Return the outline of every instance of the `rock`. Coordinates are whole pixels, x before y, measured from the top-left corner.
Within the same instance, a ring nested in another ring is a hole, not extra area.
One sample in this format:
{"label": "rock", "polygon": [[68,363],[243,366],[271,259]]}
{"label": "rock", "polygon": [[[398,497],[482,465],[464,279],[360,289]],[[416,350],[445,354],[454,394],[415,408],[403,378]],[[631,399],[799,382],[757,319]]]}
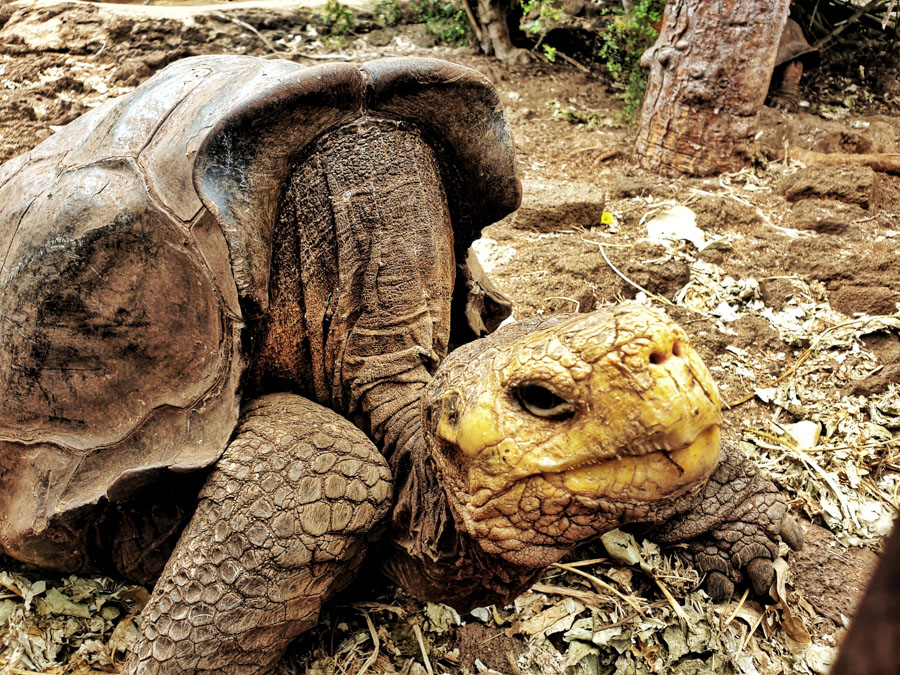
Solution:
{"label": "rock", "polygon": [[803,169],[783,180],[778,187],[778,191],[790,202],[812,198],[825,198],[858,205],[864,208],[869,208],[876,175],[872,167],[848,166],[846,167],[810,167]]}
{"label": "rock", "polygon": [[843,284],[833,290],[829,288],[829,297],[832,307],[848,315],[858,312],[864,312],[871,315],[893,314],[897,313],[897,306],[900,301],[900,292],[884,286],[869,285]]}
{"label": "rock", "polygon": [[732,345],[741,349],[747,350],[776,352],[784,348],[784,343],[768,321],[760,316],[745,314],[732,323],[731,328],[738,334],[732,337]]}
{"label": "rock", "polygon": [[859,206],[830,199],[805,199],[795,203],[792,209],[792,217],[789,225],[797,229],[810,230],[826,234],[840,234],[846,231],[854,221],[865,217],[865,213]]}
{"label": "rock", "polygon": [[872,396],[883,393],[893,384],[900,383],[900,364],[887,364],[883,369],[874,374],[870,375],[858,380],[851,381],[842,391],[843,396]]}
{"label": "rock", "polygon": [[763,302],[777,312],[781,311],[789,300],[798,295],[800,291],[794,281],[788,278],[778,277],[760,280],[760,290]]}
{"label": "rock", "polygon": [[47,7],[35,12],[22,11],[12,15],[0,31],[0,42],[21,45],[32,52],[59,51],[65,50],[75,55],[95,52],[109,41],[109,34],[96,9],[66,8],[64,12],[61,7]]}
{"label": "rock", "polygon": [[[664,258],[665,248],[648,240],[641,240],[631,249],[620,249],[611,255],[617,266],[629,279],[651,292],[671,299],[690,279],[690,267],[686,262],[672,258]],[[626,298],[634,295],[634,289],[623,281],[619,290]],[[628,251],[626,256],[622,251]]]}
{"label": "rock", "polygon": [[756,225],[763,221],[756,208],[725,195],[709,195],[701,196],[689,204],[696,214],[698,226],[705,231],[734,230],[738,226]]}
{"label": "rock", "polygon": [[589,228],[601,225],[601,218],[605,203],[603,190],[595,184],[543,179],[538,181],[528,180],[523,181],[524,201],[513,217],[513,226],[520,229],[534,229],[542,231],[550,231],[580,227]]}

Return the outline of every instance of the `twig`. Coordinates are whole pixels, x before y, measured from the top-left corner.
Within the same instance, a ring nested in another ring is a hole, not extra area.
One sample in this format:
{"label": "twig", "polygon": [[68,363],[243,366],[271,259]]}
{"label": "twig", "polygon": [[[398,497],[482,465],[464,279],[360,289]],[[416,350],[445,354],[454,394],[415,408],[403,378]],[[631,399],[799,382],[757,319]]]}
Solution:
{"label": "twig", "polygon": [[807,28],[810,29],[812,28],[812,25],[817,13],[819,5],[820,0],[817,0],[810,18],[810,22]]}
{"label": "twig", "polygon": [[621,272],[615,267],[606,254],[604,247],[604,245],[596,242],[591,242],[596,244],[600,249],[601,254],[607,265],[611,268],[613,272],[631,286],[660,302],[669,305],[675,305],[673,303],[663,296],[658,295],[646,289],[630,279]]}
{"label": "twig", "polygon": [[515,657],[511,651],[507,651],[506,656],[507,656],[507,660],[512,670],[513,675],[522,675],[521,671],[516,662]]}
{"label": "twig", "polygon": [[888,24],[893,11],[896,0],[891,0],[890,4],[888,7],[882,20],[881,26],[882,30],[885,30]]}
{"label": "twig", "polygon": [[743,606],[748,596],[749,592],[749,587],[746,587],[740,600],[735,608],[722,625],[722,628],[726,628],[736,616],[740,610]]}
{"label": "twig", "polygon": [[462,4],[465,12],[469,20],[472,29],[479,43],[481,43],[483,39],[483,34],[476,20],[469,4],[468,0],[462,0]]}
{"label": "twig", "polygon": [[602,243],[588,239],[582,236],[581,239],[586,243],[594,245],[600,247],[600,246],[614,248],[633,248],[635,244],[624,244]]}
{"label": "twig", "polygon": [[485,639],[480,641],[479,645],[484,645],[504,635],[503,631],[501,631]]}
{"label": "twig", "polygon": [[883,446],[889,446],[896,445],[900,448],[900,440],[894,439],[889,440],[875,441],[860,444],[835,446],[819,445],[813,448],[806,449],[806,452],[833,452],[847,450],[861,451],[861,450],[877,448]]}
{"label": "twig", "polygon": [[235,18],[229,17],[220,12],[213,12],[208,15],[221,21],[230,22],[250,32],[262,41],[270,52],[277,54],[285,54],[284,52],[280,52],[274,45],[253,26],[245,22]]}
{"label": "twig", "polygon": [[860,8],[852,15],[847,19],[840,23],[835,29],[811,46],[815,49],[822,49],[830,43],[847,28],[855,23],[863,14],[867,14],[876,9],[881,5],[886,4],[888,0],[873,0]]}
{"label": "twig", "polygon": [[760,624],[768,608],[759,614],[754,623],[749,629],[748,633],[741,642],[736,653],[735,658],[742,653],[750,639],[751,639],[755,631]]}
{"label": "twig", "polygon": [[405,617],[405,611],[401,607],[378,602],[364,602],[356,602],[345,605],[337,605],[340,607],[347,607],[361,611],[369,610],[376,611],[386,611],[394,614],[401,619]]}
{"label": "twig", "polygon": [[590,73],[590,69],[586,67],[574,59],[563,52],[557,49],[556,55],[561,57],[570,64],[577,68],[579,70],[585,73]]}
{"label": "twig", "polygon": [[585,572],[577,568],[564,563],[554,563],[553,567],[574,573],[588,579],[591,584],[613,593],[630,606],[641,616],[645,616],[643,611],[636,601],[625,595],[609,584],[594,575]]}
{"label": "twig", "polygon": [[351,649],[347,653],[342,662],[337,665],[340,671],[340,675],[344,675],[347,673],[347,669],[356,656],[358,645],[353,645]]}
{"label": "twig", "polygon": [[434,675],[432,667],[425,647],[422,633],[418,624],[413,624],[413,629],[420,648],[426,670],[429,675]]}
{"label": "twig", "polygon": [[561,596],[572,597],[593,604],[605,604],[609,600],[599,593],[549,584],[537,583],[530,588],[535,592],[552,594]]}
{"label": "twig", "polygon": [[587,559],[565,563],[571,567],[580,567],[591,566],[597,564],[606,564],[610,563],[610,558],[606,557],[599,558]]}
{"label": "twig", "polygon": [[[639,615],[639,613],[633,613],[624,617],[617,622],[610,624],[604,624],[600,629],[604,630],[621,626],[626,624],[631,620]],[[665,600],[660,600],[647,604],[646,609],[654,609],[662,607],[669,603]]]}
{"label": "twig", "polygon": [[689,618],[664,584],[648,569],[644,570],[642,565],[641,569],[650,576],[659,588],[677,616],[686,623],[689,623]]}
{"label": "twig", "polygon": [[357,675],[363,675],[376,661],[379,654],[380,642],[373,623],[368,612],[364,609],[361,609],[367,623],[374,647],[373,652],[357,672]]}

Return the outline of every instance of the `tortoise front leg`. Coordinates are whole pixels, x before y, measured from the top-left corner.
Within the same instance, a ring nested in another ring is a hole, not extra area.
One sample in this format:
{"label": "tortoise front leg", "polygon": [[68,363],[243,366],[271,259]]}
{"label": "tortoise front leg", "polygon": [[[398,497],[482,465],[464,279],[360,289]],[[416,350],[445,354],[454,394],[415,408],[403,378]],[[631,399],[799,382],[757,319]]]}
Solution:
{"label": "tortoise front leg", "polygon": [[734,584],[747,580],[758,595],[766,595],[775,577],[772,561],[776,559],[781,539],[796,551],[802,549],[803,535],[799,525],[790,514],[784,496],[768,478],[733,444],[724,444],[720,463],[708,481],[699,492],[685,499],[688,509],[680,510],[680,514],[655,527],[652,537],[662,543],[687,543],[686,553],[702,574],[707,572],[706,587],[712,598],[718,601],[726,600],[734,592]]}
{"label": "tortoise front leg", "polygon": [[183,533],[142,615],[142,632],[122,673],[258,673],[270,670],[290,641],[316,622],[323,601],[349,583],[363,560],[367,543],[377,537],[390,505],[390,473],[387,463],[369,439],[351,423],[325,407],[293,394],[274,394],[253,401],[244,412],[236,434],[201,491],[196,511]]}

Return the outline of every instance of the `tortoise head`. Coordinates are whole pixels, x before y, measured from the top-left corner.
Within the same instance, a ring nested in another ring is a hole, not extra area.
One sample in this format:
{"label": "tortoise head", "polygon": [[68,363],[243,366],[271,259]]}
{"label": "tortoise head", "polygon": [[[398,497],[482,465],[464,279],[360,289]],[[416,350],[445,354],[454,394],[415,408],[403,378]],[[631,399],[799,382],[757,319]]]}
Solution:
{"label": "tortoise head", "polygon": [[624,523],[651,519],[677,497],[706,481],[719,459],[720,400],[710,374],[690,344],[684,331],[657,311],[628,305],[586,314],[558,316],[506,326],[488,338],[458,349],[442,365],[424,399],[425,424],[431,432],[432,452],[458,527],[474,539],[483,551],[516,566],[538,569],[556,561],[575,545]]}

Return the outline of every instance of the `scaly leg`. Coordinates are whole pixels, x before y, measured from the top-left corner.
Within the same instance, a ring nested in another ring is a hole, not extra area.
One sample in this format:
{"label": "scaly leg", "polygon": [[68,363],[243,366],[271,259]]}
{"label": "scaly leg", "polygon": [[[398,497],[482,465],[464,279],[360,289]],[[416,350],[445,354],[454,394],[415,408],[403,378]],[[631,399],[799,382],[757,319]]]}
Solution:
{"label": "scaly leg", "polygon": [[780,83],[777,89],[770,92],[768,104],[772,107],[791,112],[799,112],[800,92],[799,86],[803,71],[803,63],[798,59],[784,65],[780,74]]}
{"label": "scaly leg", "polygon": [[690,508],[655,528],[650,536],[657,541],[666,543],[683,542],[688,543],[687,554],[701,572],[708,573],[706,587],[713,599],[724,600],[732,594],[735,584],[747,579],[757,594],[766,595],[774,578],[772,562],[777,555],[779,539],[784,540],[792,549],[801,550],[803,536],[798,524],[789,514],[784,497],[770,480],[734,446],[724,445],[719,466],[699,493],[690,497]]}
{"label": "scaly leg", "polygon": [[131,674],[208,673],[260,673],[269,671],[292,639],[315,623],[324,600],[350,582],[365,556],[367,543],[377,537],[389,508],[391,490],[389,466],[370,440],[356,427],[332,411],[294,394],[273,394],[254,400],[244,412],[236,434],[201,491],[195,514],[184,531],[143,613],[142,632],[122,672]]}

